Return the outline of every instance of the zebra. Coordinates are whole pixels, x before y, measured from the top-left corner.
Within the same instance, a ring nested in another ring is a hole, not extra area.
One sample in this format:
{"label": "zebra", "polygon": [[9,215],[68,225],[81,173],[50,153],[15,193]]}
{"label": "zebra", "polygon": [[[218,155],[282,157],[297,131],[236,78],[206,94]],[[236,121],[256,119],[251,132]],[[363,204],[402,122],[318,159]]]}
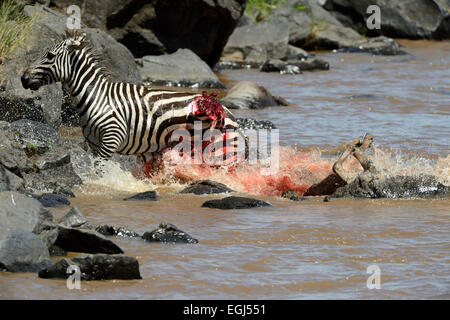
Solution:
{"label": "zebra", "polygon": [[85,33],[68,31],[61,41],[56,43],[36,62],[26,69],[21,78],[22,84],[25,89],[37,90],[42,86],[61,81],[68,89],[79,117],[84,136],[96,155],[104,159],[110,159],[114,153],[126,155],[137,155],[146,163],[158,156],[167,148],[173,144],[173,134],[178,129],[186,129],[192,138],[196,120],[201,122],[202,132],[215,127],[223,133],[222,140],[217,139],[216,143],[223,143],[229,148],[223,148],[223,153],[216,153],[223,158],[228,157],[230,152],[236,155],[239,141],[246,138],[231,112],[211,96],[166,89],[158,89],[147,86],[121,82],[110,81],[101,60],[94,50]]}

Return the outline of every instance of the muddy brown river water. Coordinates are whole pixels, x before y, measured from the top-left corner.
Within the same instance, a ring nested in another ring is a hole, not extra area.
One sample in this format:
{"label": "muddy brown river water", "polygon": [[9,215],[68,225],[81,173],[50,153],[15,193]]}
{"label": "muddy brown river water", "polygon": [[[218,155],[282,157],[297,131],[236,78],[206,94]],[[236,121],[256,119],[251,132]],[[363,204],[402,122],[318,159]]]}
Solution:
{"label": "muddy brown river water", "polygon": [[[84,178],[86,185],[76,191],[77,198],[70,200],[81,209],[93,224],[107,224],[126,227],[141,233],[152,230],[162,221],[169,221],[199,240],[199,245],[152,244],[125,238],[113,239],[127,254],[138,259],[143,280],[82,282],[80,290],[68,290],[64,280],[45,280],[32,273],[13,274],[5,273],[0,276],[0,299],[392,299],[450,299],[450,199],[416,200],[333,200],[325,203],[321,199],[295,202],[271,195],[261,185],[257,197],[271,203],[274,207],[243,210],[220,210],[201,208],[203,201],[224,196],[197,196],[176,194],[182,185],[178,183],[158,184],[137,180],[127,171],[111,164],[106,175],[100,179]],[[288,100],[293,106],[255,111],[237,111],[237,116],[249,116],[273,121],[280,130],[280,142],[292,148],[307,149],[312,146],[322,149],[333,147],[368,132],[375,136],[375,144],[384,151],[378,156],[378,164],[395,173],[415,174],[422,172],[435,175],[448,186],[450,178],[449,138],[450,134],[450,42],[400,41],[411,55],[392,57],[339,53],[321,53],[316,55],[329,61],[332,69],[325,72],[314,72],[293,76],[260,73],[256,71],[224,71],[219,75],[229,86],[242,79],[255,81]],[[121,202],[126,195],[154,189],[162,196],[158,202]],[[368,266],[376,266],[380,272],[380,289],[368,289]],[[242,183],[220,178],[245,195]],[[68,209],[53,210],[56,217],[63,215]]]}

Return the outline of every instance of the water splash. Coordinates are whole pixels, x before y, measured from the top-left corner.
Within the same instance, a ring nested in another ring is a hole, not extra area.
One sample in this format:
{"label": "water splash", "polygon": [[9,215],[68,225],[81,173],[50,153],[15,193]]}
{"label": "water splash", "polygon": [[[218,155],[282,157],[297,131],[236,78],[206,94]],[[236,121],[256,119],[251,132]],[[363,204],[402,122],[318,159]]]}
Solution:
{"label": "water splash", "polygon": [[[223,183],[236,191],[259,195],[280,196],[282,192],[291,189],[302,195],[311,185],[319,182],[332,173],[332,165],[337,157],[324,159],[319,149],[304,151],[287,146],[280,148],[280,157],[279,170],[273,175],[264,175],[264,164],[241,164],[234,167],[214,168],[207,165],[193,165],[187,157],[184,162],[173,163],[170,152],[164,152],[162,159],[162,165],[148,178],[137,178],[139,170],[142,166],[137,163],[135,157],[117,156],[112,160],[103,163],[103,173],[99,174],[91,167],[78,168],[77,172],[81,176],[84,183],[81,193],[93,195],[114,192],[142,192],[162,188],[175,191],[195,180],[208,179]],[[375,147],[372,156],[375,166],[387,176],[402,175],[410,176],[425,175],[435,176],[437,180],[445,185],[450,185],[450,154],[446,158],[428,159],[418,156],[412,156]],[[344,168],[357,174],[363,170],[355,158],[350,157],[345,163]],[[93,157],[89,160],[93,162]]]}

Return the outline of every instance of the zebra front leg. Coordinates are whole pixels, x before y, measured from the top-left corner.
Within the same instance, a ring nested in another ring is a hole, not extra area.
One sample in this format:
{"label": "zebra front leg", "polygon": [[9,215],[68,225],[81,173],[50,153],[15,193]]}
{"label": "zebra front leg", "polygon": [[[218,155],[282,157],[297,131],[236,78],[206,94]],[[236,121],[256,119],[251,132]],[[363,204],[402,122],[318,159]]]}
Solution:
{"label": "zebra front leg", "polygon": [[121,141],[115,138],[117,136],[110,134],[103,134],[100,140],[100,145],[95,149],[95,153],[98,158],[94,160],[95,174],[101,177],[105,173],[105,169],[104,169],[106,161],[111,159],[112,155],[117,152],[117,150],[121,143]]}

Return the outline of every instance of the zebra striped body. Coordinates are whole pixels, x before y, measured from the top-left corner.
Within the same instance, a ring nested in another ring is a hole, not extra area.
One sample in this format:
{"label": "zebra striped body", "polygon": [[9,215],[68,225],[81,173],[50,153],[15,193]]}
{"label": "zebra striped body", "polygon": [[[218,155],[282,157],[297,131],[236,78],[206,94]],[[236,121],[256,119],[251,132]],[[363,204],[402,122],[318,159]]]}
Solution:
{"label": "zebra striped body", "polygon": [[[201,95],[197,94],[157,89],[128,83],[110,82],[100,66],[96,57],[86,45],[84,35],[72,35],[49,50],[42,61],[26,70],[22,78],[23,87],[35,90],[41,86],[58,81],[65,83],[69,89],[78,113],[85,138],[98,155],[104,158],[109,158],[114,153],[129,155],[142,155],[146,161],[170,146],[172,134],[176,129],[186,129],[192,131],[196,120],[202,121],[202,129],[207,130],[211,125],[211,120],[206,114],[199,114],[195,115],[189,112],[189,106]],[[229,110],[223,107],[225,116],[220,131],[231,130],[231,134],[226,135],[225,144],[237,147],[239,125],[235,121]]]}

